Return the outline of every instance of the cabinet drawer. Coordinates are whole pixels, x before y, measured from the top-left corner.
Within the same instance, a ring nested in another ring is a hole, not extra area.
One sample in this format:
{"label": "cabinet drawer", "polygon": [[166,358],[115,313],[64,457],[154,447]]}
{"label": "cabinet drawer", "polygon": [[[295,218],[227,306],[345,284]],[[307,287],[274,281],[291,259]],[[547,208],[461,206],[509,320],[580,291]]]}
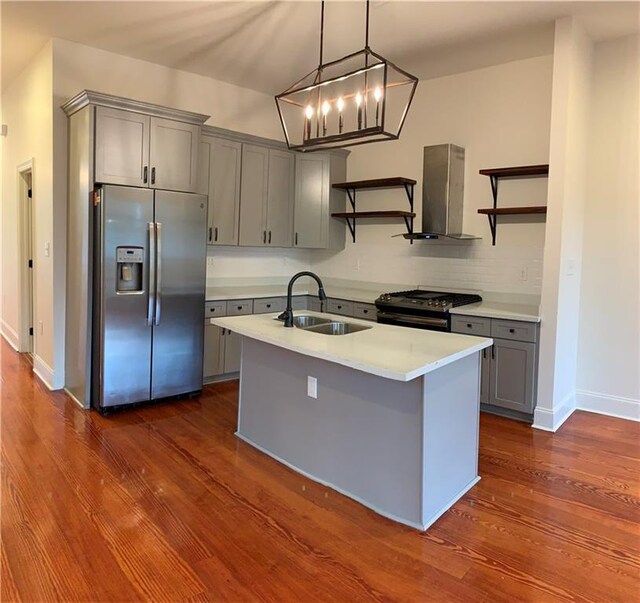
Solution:
{"label": "cabinet drawer", "polygon": [[377,312],[375,304],[357,303],[353,303],[353,317],[360,318],[373,321],[377,320]]}
{"label": "cabinet drawer", "polygon": [[243,300],[227,300],[227,315],[242,315],[251,314],[253,311],[253,300],[249,299]]}
{"label": "cabinet drawer", "polygon": [[537,342],[537,324],[528,322],[493,319],[491,329],[491,337],[528,342]]}
{"label": "cabinet drawer", "polygon": [[327,312],[337,314],[348,316],[353,316],[354,305],[352,301],[348,301],[337,299],[329,299],[327,302]]}
{"label": "cabinet drawer", "polygon": [[479,336],[491,336],[491,319],[482,317],[458,315],[453,315],[451,324],[452,332],[469,334]]}
{"label": "cabinet drawer", "polygon": [[255,299],[253,305],[255,314],[275,312],[280,312],[284,310],[286,303],[284,298],[278,297],[273,298],[269,298]]}
{"label": "cabinet drawer", "polygon": [[205,302],[205,318],[208,318],[216,316],[225,316],[227,313],[227,301],[213,301],[211,302]]}
{"label": "cabinet drawer", "polygon": [[[304,295],[300,296],[296,296],[292,297],[292,310],[306,310],[308,307],[308,297]],[[286,306],[286,301],[285,304]]]}

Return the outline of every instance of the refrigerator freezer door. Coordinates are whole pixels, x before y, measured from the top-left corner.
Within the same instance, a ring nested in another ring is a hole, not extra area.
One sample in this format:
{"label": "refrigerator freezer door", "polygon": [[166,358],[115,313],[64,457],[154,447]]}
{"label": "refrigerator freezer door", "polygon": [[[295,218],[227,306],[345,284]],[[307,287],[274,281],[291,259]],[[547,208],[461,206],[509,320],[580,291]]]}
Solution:
{"label": "refrigerator freezer door", "polygon": [[[99,405],[105,407],[145,401],[150,399],[152,327],[147,326],[150,265],[151,254],[149,247],[150,238],[149,223],[153,221],[153,190],[138,188],[114,186],[104,186],[102,195],[101,238],[103,242],[100,265],[102,296],[100,315],[100,349],[101,385],[99,389]],[[123,277],[122,262],[118,263],[118,248],[122,256],[123,251],[133,250],[142,256],[142,268],[141,289],[125,291],[119,282]]]}
{"label": "refrigerator freezer door", "polygon": [[165,191],[155,191],[155,216],[158,254],[156,268],[157,293],[156,297],[155,324],[153,328],[151,397],[155,399],[192,392],[202,388],[203,376],[203,349],[206,264],[207,196]]}

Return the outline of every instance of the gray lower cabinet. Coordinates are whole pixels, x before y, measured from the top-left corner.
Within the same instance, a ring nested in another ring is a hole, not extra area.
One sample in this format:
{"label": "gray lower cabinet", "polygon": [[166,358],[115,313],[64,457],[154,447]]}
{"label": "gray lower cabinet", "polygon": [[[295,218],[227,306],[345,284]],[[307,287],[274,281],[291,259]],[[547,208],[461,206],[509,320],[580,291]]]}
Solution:
{"label": "gray lower cabinet", "polygon": [[494,347],[483,350],[481,372],[481,381],[480,402],[484,410],[496,412],[507,411],[504,413],[517,418],[529,418],[534,411],[536,395],[537,347],[538,325],[534,323],[458,315],[452,317],[452,332],[493,337]]}
{"label": "gray lower cabinet", "polygon": [[291,247],[292,243],[292,228],[294,199],[295,157],[292,152],[273,149],[256,145],[242,144],[242,155],[239,244],[249,246]]}
{"label": "gray lower cabinet", "polygon": [[241,337],[235,333],[223,328],[205,322],[203,377],[205,382],[210,381],[220,375],[239,372],[240,368],[241,344]]}
{"label": "gray lower cabinet", "polygon": [[208,195],[208,234],[207,241],[209,245],[238,245],[240,205],[240,189],[242,144],[237,142],[211,136],[203,135],[201,139],[198,192]]}
{"label": "gray lower cabinet", "polygon": [[490,369],[489,405],[529,414],[533,413],[535,365],[535,344],[527,342],[494,339]]}
{"label": "gray lower cabinet", "polygon": [[331,217],[331,213],[345,211],[346,203],[345,193],[331,188],[332,183],[346,180],[346,161],[344,157],[328,153],[317,153],[301,154],[296,155],[295,176],[295,199],[293,233],[293,247],[319,249],[343,249],[345,245],[345,224],[343,220]]}

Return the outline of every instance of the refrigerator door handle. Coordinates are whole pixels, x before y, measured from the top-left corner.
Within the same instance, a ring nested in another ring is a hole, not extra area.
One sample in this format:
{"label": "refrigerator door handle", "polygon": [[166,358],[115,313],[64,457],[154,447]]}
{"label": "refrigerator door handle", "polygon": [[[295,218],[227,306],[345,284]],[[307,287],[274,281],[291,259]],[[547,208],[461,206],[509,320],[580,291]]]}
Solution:
{"label": "refrigerator door handle", "polygon": [[154,322],[157,327],[160,323],[161,315],[161,304],[162,282],[162,223],[158,222],[155,224],[156,230],[156,275],[155,298],[155,318]]}
{"label": "refrigerator door handle", "polygon": [[147,326],[153,326],[153,316],[155,304],[155,276],[156,254],[156,247],[155,222],[148,222],[149,240],[148,269],[148,297],[147,320]]}

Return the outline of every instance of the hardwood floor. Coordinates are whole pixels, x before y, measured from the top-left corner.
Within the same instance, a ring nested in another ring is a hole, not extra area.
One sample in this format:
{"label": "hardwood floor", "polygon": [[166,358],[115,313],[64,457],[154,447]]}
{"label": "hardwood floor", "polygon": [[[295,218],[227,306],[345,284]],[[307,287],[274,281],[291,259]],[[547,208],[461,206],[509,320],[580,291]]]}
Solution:
{"label": "hardwood floor", "polygon": [[234,437],[238,384],[209,386],[200,399],[153,406],[106,417],[79,409],[64,393],[50,393],[32,374],[30,364],[2,341],[0,382],[2,458],[2,511],[1,601],[13,601],[381,601],[512,602],[516,601],[631,602],[640,600],[640,424],[578,412],[554,435],[515,422],[483,414],[481,428],[480,483],[424,534],[386,520],[354,502],[295,473]]}

